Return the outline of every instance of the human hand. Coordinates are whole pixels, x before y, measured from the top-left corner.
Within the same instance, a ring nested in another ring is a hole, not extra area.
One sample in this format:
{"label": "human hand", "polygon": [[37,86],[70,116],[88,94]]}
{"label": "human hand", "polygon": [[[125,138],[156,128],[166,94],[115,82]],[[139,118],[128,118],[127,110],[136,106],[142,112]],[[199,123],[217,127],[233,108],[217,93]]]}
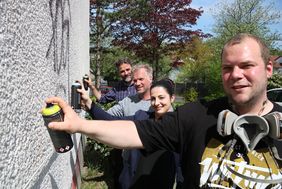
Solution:
{"label": "human hand", "polygon": [[53,122],[49,123],[48,127],[51,129],[56,130],[65,131],[69,133],[73,133],[80,132],[80,128],[82,127],[83,119],[81,119],[73,109],[62,99],[58,97],[50,97],[45,100],[46,103],[49,103],[58,104],[61,108],[64,114],[64,118],[63,122]]}
{"label": "human hand", "polygon": [[88,92],[85,89],[83,84],[82,86],[82,82],[78,81],[76,81],[80,83],[82,87],[81,89],[77,89],[77,90],[81,95],[81,107],[85,110],[89,110],[91,107],[92,101],[90,97],[89,96]]}
{"label": "human hand", "polygon": [[96,87],[93,83],[90,77],[89,76],[89,80],[85,80],[85,82],[87,82],[89,87],[92,91],[92,92],[95,97],[97,101],[100,100],[101,96],[101,93]]}
{"label": "human hand", "polygon": [[90,77],[89,78],[88,80],[85,79],[84,81],[88,84],[89,88],[93,90],[93,88],[96,88],[92,81]]}

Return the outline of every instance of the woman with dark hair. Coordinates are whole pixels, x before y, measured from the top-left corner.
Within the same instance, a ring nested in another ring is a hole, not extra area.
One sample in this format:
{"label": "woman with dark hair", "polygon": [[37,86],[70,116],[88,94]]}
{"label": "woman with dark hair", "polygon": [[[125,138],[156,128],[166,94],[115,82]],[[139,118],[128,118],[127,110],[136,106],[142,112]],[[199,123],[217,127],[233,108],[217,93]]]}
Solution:
{"label": "woman with dark hair", "polygon": [[[180,167],[178,154],[163,150],[158,151],[147,155],[144,151],[136,149],[132,149],[130,150],[124,150],[123,155],[123,169],[119,178],[122,189],[135,188],[157,188],[168,189],[173,188],[175,180],[175,172],[176,174],[177,187],[180,188],[182,180],[182,176]],[[91,100],[84,89],[78,90],[82,95],[82,104],[88,111],[92,118],[97,120],[141,120],[150,119],[159,120],[167,112],[173,111],[172,103],[174,102],[175,98],[174,90],[175,86],[172,80],[168,79],[163,79],[153,83],[150,88],[151,100],[151,106],[153,111],[149,112],[141,110],[137,111],[134,116],[119,117],[110,115],[93,102]],[[175,161],[177,164],[171,164],[170,161]]]}

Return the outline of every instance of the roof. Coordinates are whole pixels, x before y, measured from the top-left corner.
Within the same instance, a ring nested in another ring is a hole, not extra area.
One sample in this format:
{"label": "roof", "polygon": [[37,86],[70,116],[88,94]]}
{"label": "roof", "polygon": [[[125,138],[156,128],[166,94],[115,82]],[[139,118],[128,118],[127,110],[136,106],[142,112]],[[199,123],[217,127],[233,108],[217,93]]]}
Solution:
{"label": "roof", "polygon": [[172,67],[176,68],[185,64],[183,60],[182,59],[179,59],[175,60],[171,63]]}
{"label": "roof", "polygon": [[282,67],[282,56],[271,56],[270,59],[273,63],[273,68],[276,69],[281,69]]}

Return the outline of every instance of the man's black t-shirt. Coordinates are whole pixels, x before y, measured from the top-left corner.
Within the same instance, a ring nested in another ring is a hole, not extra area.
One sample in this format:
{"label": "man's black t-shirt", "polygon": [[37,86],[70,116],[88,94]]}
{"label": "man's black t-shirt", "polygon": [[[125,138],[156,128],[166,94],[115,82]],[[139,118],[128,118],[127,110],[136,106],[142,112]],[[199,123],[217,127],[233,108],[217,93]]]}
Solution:
{"label": "man's black t-shirt", "polygon": [[[282,178],[282,166],[281,161],[274,157],[271,150],[269,150],[268,145],[262,139],[253,151],[248,152],[243,149],[242,144],[239,139],[234,147],[227,153],[228,149],[227,145],[235,137],[232,135],[223,137],[218,134],[216,127],[218,114],[223,110],[227,109],[231,111],[232,109],[228,102],[227,98],[221,98],[210,102],[197,102],[186,104],[179,107],[176,112],[168,113],[158,122],[148,120],[142,121],[134,121],[136,125],[139,136],[146,150],[150,152],[160,149],[164,149],[174,151],[180,153],[182,165],[182,169],[184,178],[184,188],[281,188],[282,185],[277,184]],[[282,112],[281,106],[274,104],[273,111]],[[281,148],[282,142],[276,142],[277,149]],[[278,181],[276,183],[272,183],[268,180]]]}

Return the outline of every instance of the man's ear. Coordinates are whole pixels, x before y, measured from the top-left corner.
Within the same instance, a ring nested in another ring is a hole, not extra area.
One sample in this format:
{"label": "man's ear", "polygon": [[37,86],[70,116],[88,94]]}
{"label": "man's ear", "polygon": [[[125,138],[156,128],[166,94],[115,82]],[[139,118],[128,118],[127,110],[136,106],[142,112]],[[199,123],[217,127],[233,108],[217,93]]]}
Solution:
{"label": "man's ear", "polygon": [[273,62],[270,60],[269,60],[266,66],[267,76],[268,79],[272,76],[273,72]]}

